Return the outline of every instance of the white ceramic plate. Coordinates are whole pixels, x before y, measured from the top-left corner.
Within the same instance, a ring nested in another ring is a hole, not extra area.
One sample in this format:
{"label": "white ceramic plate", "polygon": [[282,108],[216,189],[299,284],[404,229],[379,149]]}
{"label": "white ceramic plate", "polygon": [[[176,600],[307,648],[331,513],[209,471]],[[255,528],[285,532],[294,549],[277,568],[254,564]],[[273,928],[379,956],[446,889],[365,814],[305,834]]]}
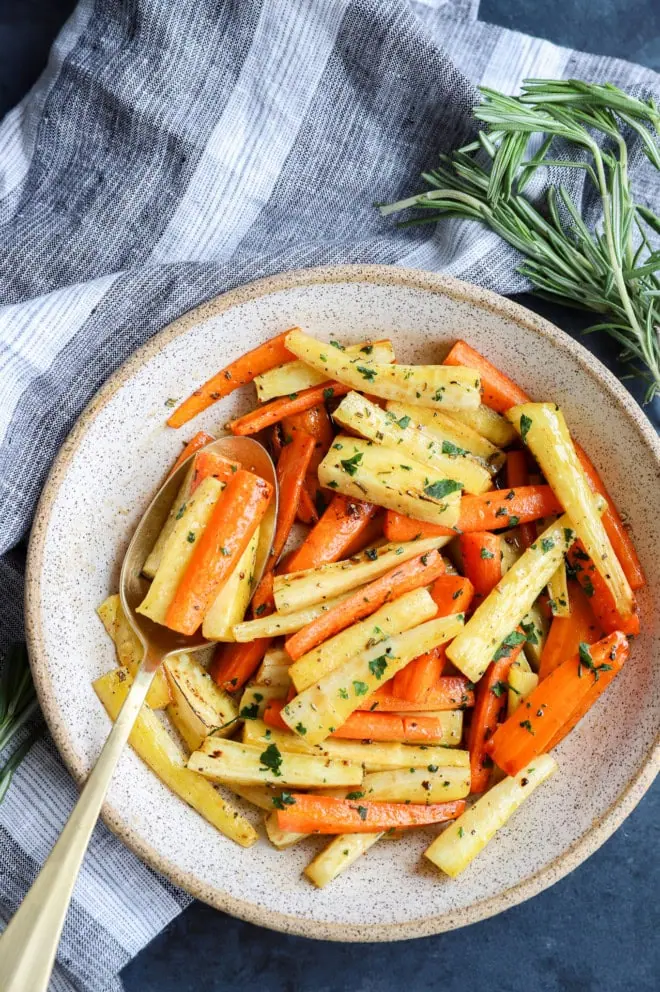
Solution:
{"label": "white ceramic plate", "polygon": [[251,284],[209,302],[162,331],[114,375],[83,414],[55,463],[38,511],[30,548],[27,605],[29,648],[40,701],[58,747],[78,782],[88,773],[110,728],[108,719],[91,687],[91,681],[114,665],[114,653],[94,609],[116,587],[123,551],[164,470],[194,430],[216,428],[253,404],[253,387],[246,387],[206,412],[191,426],[176,433],[164,426],[167,398],[182,398],[230,359],[295,323],[323,339],[333,334],[349,343],[371,336],[393,338],[399,358],[413,362],[438,362],[456,336],[464,337],[517,380],[535,398],[556,400],[564,409],[571,429],[592,457],[630,525],[650,584],[640,595],[643,629],[627,666],[596,707],[556,751],[561,772],[539,789],[458,880],[445,878],[420,856],[434,831],[411,832],[404,840],[379,843],[361,862],[320,892],[300,874],[323,841],[314,838],[281,854],[264,839],[248,851],[233,845],[166,789],[129,749],[123,756],[105,807],[106,822],[144,859],[194,895],[223,910],[262,925],[314,937],[347,940],[388,940],[420,936],[463,925],[510,907],[556,881],[596,849],[624,819],[653,780],[658,760],[658,667],[653,671],[660,611],[660,446],[645,417],[623,388],[587,351],[541,318],[497,296],[449,278],[396,268],[350,266],[294,272]]}

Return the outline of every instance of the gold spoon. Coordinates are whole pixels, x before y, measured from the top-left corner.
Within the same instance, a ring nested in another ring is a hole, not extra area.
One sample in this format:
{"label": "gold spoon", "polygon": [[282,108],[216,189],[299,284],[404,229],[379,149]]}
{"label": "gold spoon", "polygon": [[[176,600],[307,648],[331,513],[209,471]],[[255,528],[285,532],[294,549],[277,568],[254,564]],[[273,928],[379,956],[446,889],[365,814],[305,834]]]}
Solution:
{"label": "gold spoon", "polygon": [[[187,460],[162,486],[140,521],[125,555],[120,576],[120,599],[127,618],[143,647],[143,659],[124,704],[64,829],[34,883],[0,939],[0,991],[5,992],[46,992],[53,966],[61,932],[79,870],[115,769],[158,667],[168,656],[184,651],[197,650],[207,646],[200,633],[189,637],[176,633],[135,612],[145,593],[147,585],[140,572],[166,519],[191,460]],[[218,452],[265,479],[273,486],[274,496],[261,525],[254,581],[261,578],[273,541],[277,511],[277,484],[274,466],[264,447],[252,438],[228,436],[213,442],[205,450]]]}

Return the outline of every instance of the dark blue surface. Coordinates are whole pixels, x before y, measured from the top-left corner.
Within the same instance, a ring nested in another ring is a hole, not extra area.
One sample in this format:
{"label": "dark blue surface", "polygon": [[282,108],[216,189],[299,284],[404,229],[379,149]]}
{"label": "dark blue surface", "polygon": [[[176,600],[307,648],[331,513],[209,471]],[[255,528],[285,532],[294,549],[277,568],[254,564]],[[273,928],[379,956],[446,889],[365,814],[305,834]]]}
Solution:
{"label": "dark blue surface", "polygon": [[[240,987],[241,992],[400,992],[441,988],[445,992],[621,992],[655,992],[660,986],[660,911],[658,907],[660,788],[656,784],[618,832],[582,866],[548,891],[500,916],[458,931],[424,939],[393,944],[343,945],[281,935],[241,922],[195,902],[122,972],[127,992],[203,992]],[[481,0],[481,19],[551,39],[561,44],[638,61],[660,70],[660,0],[564,0],[551,4],[538,0]],[[0,116],[16,103],[41,70],[54,34],[73,6],[73,0],[0,0]],[[581,316],[525,296],[519,300],[577,336],[585,322]],[[585,344],[616,373],[615,349],[605,340],[587,339]],[[659,426],[657,403],[653,418]]]}

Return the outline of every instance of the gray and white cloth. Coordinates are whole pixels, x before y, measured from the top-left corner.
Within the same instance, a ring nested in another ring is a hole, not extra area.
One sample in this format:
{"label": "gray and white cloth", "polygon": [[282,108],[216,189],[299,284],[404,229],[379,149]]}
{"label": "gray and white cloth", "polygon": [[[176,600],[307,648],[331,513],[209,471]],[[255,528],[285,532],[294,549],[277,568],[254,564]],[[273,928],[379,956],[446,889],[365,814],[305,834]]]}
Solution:
{"label": "gray and white cloth", "polygon": [[[506,294],[528,288],[515,270],[516,253],[479,227],[458,221],[403,230],[380,218],[371,203],[413,193],[419,173],[474,132],[470,116],[479,83],[514,93],[524,77],[576,77],[660,92],[659,77],[650,70],[609,58],[582,54],[477,21],[476,0],[83,0],[57,39],[46,71],[29,95],[0,124],[0,634],[5,643],[22,635],[23,544],[50,463],[82,407],[125,358],[159,329],[205,299],[257,277],[295,267],[344,262],[390,263],[448,272]],[[188,898],[146,867],[101,825],[81,873],[63,935],[52,987],[58,990],[120,990],[119,970],[186,905]],[[0,809],[0,919],[13,913],[61,829],[76,791],[47,738],[32,748]],[[632,156],[632,172],[639,196],[653,198],[640,156]]]}

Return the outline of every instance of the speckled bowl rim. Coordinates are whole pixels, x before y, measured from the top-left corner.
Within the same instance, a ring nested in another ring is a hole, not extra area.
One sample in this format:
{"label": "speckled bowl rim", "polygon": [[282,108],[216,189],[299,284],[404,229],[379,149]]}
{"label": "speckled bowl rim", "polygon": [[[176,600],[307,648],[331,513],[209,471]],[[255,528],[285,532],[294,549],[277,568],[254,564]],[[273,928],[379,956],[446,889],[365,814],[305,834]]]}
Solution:
{"label": "speckled bowl rim", "polygon": [[[114,394],[165,345],[200,322],[258,298],[295,287],[348,282],[404,287],[444,295],[495,313],[548,340],[569,352],[585,374],[598,382],[630,420],[660,469],[660,441],[640,408],[614,376],[582,346],[544,318],[494,293],[445,275],[384,265],[341,265],[294,270],[252,282],[204,302],[157,333],[137,351],[109,378],[80,416],[54,462],[37,508],[29,545],[25,600],[26,634],[32,672],[40,704],[57,748],[76,782],[81,786],[86,772],[75,750],[52,691],[40,614],[42,570],[46,534],[57,493],[87,428]],[[344,924],[311,920],[271,910],[237,898],[198,879],[152,848],[108,802],[103,806],[102,817],[110,829],[145,862],[193,896],[240,919],[276,930],[311,938],[341,941],[391,941],[427,936],[471,924],[515,906],[558,881],[598,849],[624,821],[653,782],[660,765],[660,734],[644,760],[643,766],[607,810],[578,841],[548,865],[500,893],[451,912],[397,924]]]}

